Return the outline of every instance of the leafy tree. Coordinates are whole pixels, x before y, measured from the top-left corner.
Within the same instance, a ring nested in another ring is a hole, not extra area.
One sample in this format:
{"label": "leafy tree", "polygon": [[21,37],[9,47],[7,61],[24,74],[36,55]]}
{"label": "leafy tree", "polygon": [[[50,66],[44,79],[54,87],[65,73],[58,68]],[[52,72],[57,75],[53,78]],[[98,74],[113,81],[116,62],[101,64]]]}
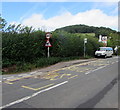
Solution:
{"label": "leafy tree", "polygon": [[1,17],[1,13],[0,15],[0,30],[2,30],[3,31],[5,26],[6,26],[7,23],[6,20]]}

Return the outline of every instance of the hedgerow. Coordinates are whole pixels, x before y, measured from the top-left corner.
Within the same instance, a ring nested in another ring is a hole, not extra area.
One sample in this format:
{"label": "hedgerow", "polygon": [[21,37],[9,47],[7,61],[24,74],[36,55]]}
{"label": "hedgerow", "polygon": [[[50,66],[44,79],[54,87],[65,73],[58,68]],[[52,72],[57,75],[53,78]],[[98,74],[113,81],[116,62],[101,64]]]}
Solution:
{"label": "hedgerow", "polygon": [[45,32],[40,30],[36,30],[31,27],[22,26],[20,25],[16,26],[14,25],[10,25],[2,34],[2,50],[3,68],[8,67],[12,67],[10,66],[16,65],[16,72],[23,70],[31,70],[32,68],[48,66],[49,65],[54,64],[60,61],[63,61],[65,57],[70,58],[76,56],[82,57],[83,55],[83,48],[84,40],[85,36],[88,40],[88,42],[86,45],[86,55],[88,56],[92,56],[94,55],[94,51],[102,44],[98,43],[98,39],[93,35],[95,34],[75,34],[62,31],[56,32],[52,32],[52,38],[50,38],[50,41],[52,45],[52,47],[50,47],[50,57],[52,57],[48,59],[47,56],[47,47],[45,47],[46,40],[45,36]]}

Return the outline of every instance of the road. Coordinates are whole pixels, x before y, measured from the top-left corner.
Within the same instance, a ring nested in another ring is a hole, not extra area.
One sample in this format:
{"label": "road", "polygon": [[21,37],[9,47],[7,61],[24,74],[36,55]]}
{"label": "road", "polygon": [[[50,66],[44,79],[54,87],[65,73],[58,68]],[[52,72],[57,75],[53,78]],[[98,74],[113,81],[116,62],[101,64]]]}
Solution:
{"label": "road", "polygon": [[74,63],[74,65],[65,66],[61,68],[53,68],[55,69],[49,71],[47,70],[42,75],[43,71],[33,72],[26,74],[12,75],[8,77],[3,76],[3,80],[1,84],[2,84],[2,104],[1,108],[118,108],[118,57],[112,57],[112,58],[91,60],[80,63]]}

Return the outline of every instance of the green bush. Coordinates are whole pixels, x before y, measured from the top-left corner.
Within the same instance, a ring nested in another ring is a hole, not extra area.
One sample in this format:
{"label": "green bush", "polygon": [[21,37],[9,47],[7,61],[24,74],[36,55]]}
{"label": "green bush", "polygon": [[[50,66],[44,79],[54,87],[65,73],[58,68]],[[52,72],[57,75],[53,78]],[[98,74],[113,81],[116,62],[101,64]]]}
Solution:
{"label": "green bush", "polygon": [[61,58],[57,57],[52,57],[48,58],[38,58],[35,62],[34,60],[34,65],[37,67],[43,67],[51,65],[57,63],[61,61]]}

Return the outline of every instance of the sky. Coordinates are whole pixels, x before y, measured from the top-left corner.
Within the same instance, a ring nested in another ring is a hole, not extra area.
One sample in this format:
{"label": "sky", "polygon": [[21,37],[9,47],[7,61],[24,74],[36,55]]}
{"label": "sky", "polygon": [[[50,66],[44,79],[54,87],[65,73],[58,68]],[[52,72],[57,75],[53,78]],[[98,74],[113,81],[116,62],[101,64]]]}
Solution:
{"label": "sky", "polygon": [[8,23],[9,24],[21,24],[27,26],[32,26],[36,29],[41,29],[41,30],[49,32],[50,31],[54,31],[55,29],[71,25],[82,24],[99,27],[103,26],[104,27],[108,27],[114,30],[118,30],[118,2],[107,1],[101,2],[90,1],[84,2],[67,2],[69,1],[62,2],[58,2],[52,1],[48,2],[38,2],[28,1],[30,2],[24,1],[12,1],[7,0],[2,2],[2,16]]}

